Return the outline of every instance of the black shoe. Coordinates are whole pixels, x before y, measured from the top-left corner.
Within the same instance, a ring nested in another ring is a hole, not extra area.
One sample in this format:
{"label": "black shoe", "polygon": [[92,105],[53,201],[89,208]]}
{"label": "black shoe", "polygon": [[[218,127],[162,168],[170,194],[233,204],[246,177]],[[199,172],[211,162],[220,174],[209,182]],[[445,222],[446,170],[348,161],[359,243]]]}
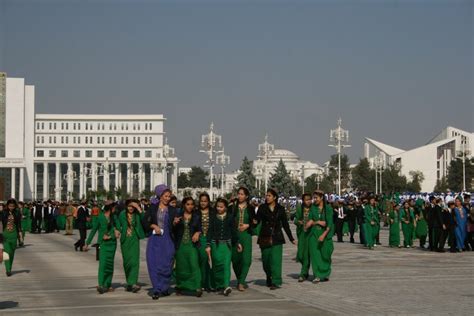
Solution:
{"label": "black shoe", "polygon": [[126,287],[126,291],[128,292],[132,292],[133,289],[131,285],[127,285]]}
{"label": "black shoe", "polygon": [[196,291],[196,297],[200,298],[202,296],[203,292],[200,288],[199,290]]}
{"label": "black shoe", "polygon": [[11,277],[12,276],[12,272],[11,271],[7,271],[6,274],[7,277]]}
{"label": "black shoe", "polygon": [[166,292],[162,292],[161,295],[163,297],[170,296],[170,295],[169,291],[164,291]]}
{"label": "black shoe", "polygon": [[103,294],[107,292],[107,289],[103,287],[99,286],[98,288],[97,286],[97,290],[99,294]]}
{"label": "black shoe", "polygon": [[153,292],[152,299],[154,300],[158,300],[160,296],[160,293],[156,292],[154,294]]}
{"label": "black shoe", "polygon": [[266,281],[266,285],[267,287],[271,287],[272,286],[272,282],[271,278],[267,277]]}
{"label": "black shoe", "polygon": [[274,284],[273,283],[270,287],[270,290],[276,290],[280,288],[280,287]]}
{"label": "black shoe", "polygon": [[142,288],[138,285],[136,285],[132,287],[131,291],[134,293],[138,293],[141,289]]}
{"label": "black shoe", "polygon": [[74,246],[76,252],[77,252],[79,247],[78,246]]}

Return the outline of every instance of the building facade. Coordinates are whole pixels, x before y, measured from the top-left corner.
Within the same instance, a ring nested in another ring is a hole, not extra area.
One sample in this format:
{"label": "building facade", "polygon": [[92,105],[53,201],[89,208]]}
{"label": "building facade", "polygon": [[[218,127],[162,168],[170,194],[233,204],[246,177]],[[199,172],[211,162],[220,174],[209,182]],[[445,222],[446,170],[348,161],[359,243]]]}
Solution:
{"label": "building facade", "polygon": [[173,190],[177,190],[177,178],[178,162],[173,149],[166,142],[164,127],[165,118],[161,115],[76,115],[36,114],[34,104],[34,87],[23,84],[25,79],[15,78],[6,78],[5,127],[5,156],[0,158],[0,183],[4,183],[3,198],[14,197],[20,200],[31,200],[48,199],[63,200],[83,198],[92,192],[125,192],[130,196],[138,197],[145,191],[152,191],[157,184],[167,183]]}
{"label": "building facade", "polygon": [[405,150],[384,144],[373,139],[367,138],[364,147],[364,155],[369,161],[372,167],[384,168],[389,165],[396,164],[401,168],[401,174],[410,179],[409,171],[421,171],[424,176],[424,180],[421,186],[423,192],[432,192],[438,181],[447,176],[450,163],[454,159],[464,157],[471,158],[474,150],[474,133],[448,126],[424,145],[410,150]]}

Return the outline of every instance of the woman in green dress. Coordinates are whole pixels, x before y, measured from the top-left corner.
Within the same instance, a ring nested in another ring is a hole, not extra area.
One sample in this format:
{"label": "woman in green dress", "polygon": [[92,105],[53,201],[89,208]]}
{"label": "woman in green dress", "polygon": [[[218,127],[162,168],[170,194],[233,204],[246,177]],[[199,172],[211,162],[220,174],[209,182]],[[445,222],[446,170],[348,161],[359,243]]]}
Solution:
{"label": "woman in green dress", "polygon": [[120,232],[116,224],[117,221],[114,214],[115,204],[110,204],[105,206],[103,212],[100,212],[87,239],[84,251],[87,251],[97,231],[98,233],[98,244],[100,248],[99,257],[98,285],[97,290],[99,294],[103,294],[107,292],[113,292],[112,283],[114,268],[114,262],[117,243],[115,239],[120,238]]}
{"label": "woman in green dress", "polygon": [[58,230],[65,230],[66,226],[66,220],[67,222],[66,213],[66,207],[65,203],[61,203],[58,207],[58,215],[56,221],[56,226]]}
{"label": "woman in green dress", "polygon": [[19,211],[21,211],[21,227],[22,229],[21,238],[19,238],[19,246],[22,247],[24,246],[25,237],[26,231],[30,232],[32,228],[32,222],[31,211],[29,207],[22,202],[20,202],[19,205]]}
{"label": "woman in green dress", "polygon": [[298,227],[297,228],[296,232],[298,240],[297,260],[301,265],[301,269],[299,277],[297,282],[304,282],[308,278],[309,274],[310,261],[309,238],[311,231],[305,228],[309,220],[309,217],[312,204],[312,199],[311,194],[302,194],[302,205],[297,208],[294,220],[294,224]]}
{"label": "woman in green dress", "polygon": [[121,212],[118,217],[117,226],[120,232],[120,237],[121,249],[123,261],[123,265],[126,277],[126,291],[136,293],[142,288],[138,285],[138,281],[140,262],[140,240],[145,238],[144,230],[141,224],[144,214],[144,213],[139,205],[137,200],[127,200],[126,203],[127,209]]}
{"label": "woman in green dress", "polygon": [[19,236],[22,236],[21,221],[21,216],[20,212],[17,208],[18,206],[16,200],[11,199],[6,202],[6,209],[3,210],[1,218],[3,225],[3,251],[9,255],[9,260],[5,261],[6,274],[9,278],[12,274],[12,268],[15,252],[17,247],[17,243]]}
{"label": "woman in green dress", "polygon": [[239,242],[242,246],[242,252],[238,252],[237,245],[233,245],[232,254],[232,261],[233,269],[237,279],[237,289],[240,291],[244,291],[247,286],[246,280],[252,261],[252,228],[255,217],[255,209],[248,203],[250,191],[244,187],[240,187],[237,192],[237,201],[234,206],[233,213],[236,233],[238,236]]}
{"label": "woman in green dress", "polygon": [[424,249],[425,247],[426,240],[428,233],[428,225],[426,219],[426,213],[425,204],[423,199],[418,199],[416,202],[415,206],[415,210],[414,212],[416,224],[415,233],[416,237],[419,239],[420,244],[420,248]]}
{"label": "woman in green dress", "polygon": [[208,256],[206,249],[209,227],[209,219],[214,215],[215,211],[210,205],[210,198],[208,194],[204,192],[200,194],[199,199],[199,209],[198,213],[200,220],[200,230],[199,253],[199,257],[201,276],[201,283],[202,289],[207,291],[208,293],[215,290],[215,285],[214,278],[211,267],[209,263]]}
{"label": "woman in green dress", "polygon": [[377,232],[376,222],[378,217],[377,213],[375,196],[369,197],[369,202],[364,208],[364,224],[363,226],[364,230],[364,234],[366,242],[366,247],[373,251],[375,243],[375,239]]}
{"label": "woman in green dress", "polygon": [[396,205],[392,207],[392,209],[389,214],[389,221],[390,225],[389,236],[389,247],[396,247],[401,248],[400,239],[400,217],[399,213],[400,209],[400,205]]}
{"label": "woman in green dress", "polygon": [[400,213],[400,218],[402,225],[402,230],[404,238],[404,246],[405,248],[409,248],[413,246],[413,226],[414,216],[413,211],[410,207],[410,205],[408,201],[403,202],[403,207]]}
{"label": "woman in green dress", "polygon": [[216,213],[210,217],[206,252],[211,260],[216,288],[220,294],[227,296],[231,293],[232,289],[230,288],[231,266],[232,246],[236,244],[238,252],[242,252],[242,247],[238,241],[238,236],[234,227],[234,218],[231,212],[228,211],[228,203],[225,199],[219,198],[216,202]]}
{"label": "woman in green dress", "polygon": [[194,211],[195,205],[194,201],[192,197],[187,197],[183,199],[182,204],[183,211],[180,216],[180,222],[175,226],[176,234],[175,233],[176,239],[177,250],[175,254],[176,290],[176,295],[181,295],[185,291],[193,292],[198,297],[202,297],[201,279],[201,275],[199,263],[199,254],[198,250],[200,235],[200,230],[199,215]]}
{"label": "woman in green dress", "polygon": [[333,213],[332,207],[326,203],[324,193],[318,190],[314,192],[313,196],[314,204],[312,205],[308,223],[305,225],[306,229],[310,231],[309,241],[308,241],[312,266],[314,277],[313,283],[317,284],[320,282],[329,281],[329,277],[332,269],[332,255],[334,247],[332,238],[334,234]]}
{"label": "woman in green dress", "polygon": [[266,203],[259,206],[257,213],[257,224],[262,223],[257,242],[261,248],[263,269],[266,275],[266,283],[270,290],[275,290],[281,287],[282,283],[282,267],[283,245],[285,241],[282,230],[283,228],[291,243],[296,244],[296,242],[292,235],[285,208],[278,203],[278,195],[275,190],[269,189],[266,193]]}

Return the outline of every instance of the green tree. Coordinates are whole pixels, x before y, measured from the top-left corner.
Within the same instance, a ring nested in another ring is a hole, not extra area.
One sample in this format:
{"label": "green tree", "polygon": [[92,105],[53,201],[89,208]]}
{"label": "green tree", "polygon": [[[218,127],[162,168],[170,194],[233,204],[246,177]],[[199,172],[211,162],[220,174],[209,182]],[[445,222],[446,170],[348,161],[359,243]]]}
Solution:
{"label": "green tree", "polygon": [[439,180],[437,180],[436,184],[433,190],[435,192],[441,193],[445,193],[447,192],[449,188],[447,180],[445,176],[444,176]]}
{"label": "green tree", "polygon": [[326,193],[332,193],[336,192],[336,178],[335,177],[326,175],[326,176],[323,177],[321,182],[320,185],[320,190],[321,190]]}
{"label": "green tree", "polygon": [[[341,155],[341,192],[345,188],[349,188],[350,174],[350,167],[349,160],[348,156],[344,154],[345,155]],[[328,181],[334,183],[338,178],[338,154],[333,154],[330,159],[329,166],[329,172],[328,177],[329,177]],[[330,192],[334,192],[335,188],[332,188]],[[325,183],[326,186],[329,183]]]}
{"label": "green tree", "polygon": [[[448,176],[447,180],[449,189],[455,192],[459,192],[463,190],[463,163],[462,159],[458,159],[452,160],[448,169]],[[467,159],[466,157],[465,164],[466,188],[467,191],[471,191],[473,189],[472,185],[472,181],[474,176],[474,159]]]}
{"label": "green tree", "polygon": [[406,190],[410,192],[420,192],[421,190],[421,185],[424,180],[424,176],[422,172],[420,171],[410,171],[409,174],[411,178],[411,181],[407,183],[407,188]]}
{"label": "green tree", "polygon": [[208,176],[208,172],[197,166],[193,166],[188,176],[189,178],[189,186],[193,188],[197,188],[206,187],[208,186],[208,182],[207,178]]}
{"label": "green tree", "polygon": [[249,159],[245,156],[243,160],[241,165],[240,170],[241,171],[237,178],[237,187],[241,187],[241,186],[245,187],[250,191],[250,195],[252,196],[256,196],[257,195],[257,191],[255,185],[256,179],[253,173],[253,169],[252,162],[248,160]]}
{"label": "green tree", "polygon": [[189,174],[184,173],[180,173],[177,180],[178,182],[178,188],[185,188],[190,187],[190,181],[188,175]]}
{"label": "green tree", "polygon": [[400,166],[394,164],[389,166],[383,170],[382,179],[382,190],[385,192],[404,192],[407,188],[407,181],[406,177],[401,175],[400,170]]}
{"label": "green tree", "polygon": [[273,188],[277,190],[281,195],[285,196],[289,196],[293,188],[293,183],[290,175],[286,168],[284,163],[281,158],[276,169],[271,175],[269,181],[269,188]]}
{"label": "green tree", "polygon": [[371,191],[375,186],[375,171],[369,167],[370,165],[368,160],[369,159],[365,158],[360,160],[356,167],[353,168],[352,173],[352,177],[351,184],[352,188],[361,191]]}

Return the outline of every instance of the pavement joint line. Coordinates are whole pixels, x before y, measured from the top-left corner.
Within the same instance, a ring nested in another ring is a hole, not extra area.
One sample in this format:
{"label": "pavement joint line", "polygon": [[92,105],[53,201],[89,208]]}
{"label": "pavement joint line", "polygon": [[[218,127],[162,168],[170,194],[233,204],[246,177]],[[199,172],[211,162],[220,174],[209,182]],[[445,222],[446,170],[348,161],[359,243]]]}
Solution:
{"label": "pavement joint line", "polygon": [[158,306],[174,306],[210,304],[221,304],[244,303],[257,303],[276,302],[280,302],[293,301],[290,299],[285,299],[276,298],[272,299],[263,299],[241,300],[232,300],[202,301],[190,302],[186,301],[172,302],[165,302],[161,301],[150,303],[122,304],[110,304],[98,305],[76,306],[49,307],[27,308],[19,308],[3,310],[0,310],[1,313],[11,313],[41,311],[50,311],[73,310],[104,308],[131,307]]}

